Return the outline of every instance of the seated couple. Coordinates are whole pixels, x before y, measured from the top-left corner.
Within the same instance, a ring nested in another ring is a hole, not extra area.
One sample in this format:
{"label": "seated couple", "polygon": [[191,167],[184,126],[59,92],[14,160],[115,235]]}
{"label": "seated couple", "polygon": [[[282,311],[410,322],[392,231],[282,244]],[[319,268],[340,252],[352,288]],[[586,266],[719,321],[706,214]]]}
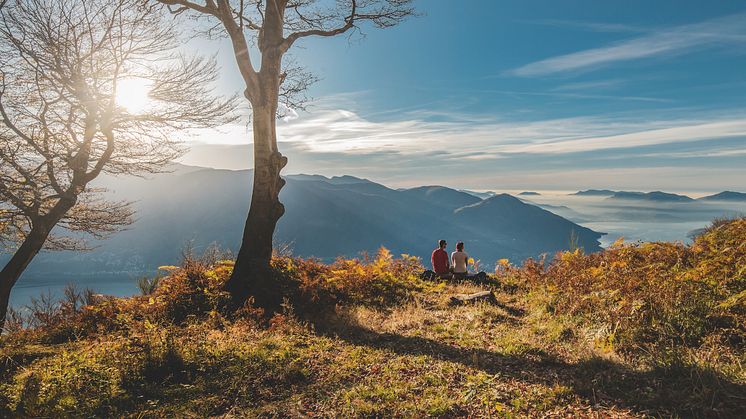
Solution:
{"label": "seated couple", "polygon": [[450,260],[446,251],[447,242],[444,240],[439,240],[439,248],[433,251],[431,259],[433,270],[439,278],[450,278],[463,279],[468,276],[469,255],[464,250],[464,242],[457,242],[456,249],[451,255]]}

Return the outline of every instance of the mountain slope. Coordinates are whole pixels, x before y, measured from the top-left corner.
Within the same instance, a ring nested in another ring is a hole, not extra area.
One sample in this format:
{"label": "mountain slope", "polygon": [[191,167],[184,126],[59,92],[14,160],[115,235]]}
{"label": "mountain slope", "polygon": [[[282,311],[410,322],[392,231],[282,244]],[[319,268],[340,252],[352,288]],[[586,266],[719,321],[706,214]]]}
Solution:
{"label": "mountain slope", "polygon": [[612,200],[637,200],[661,202],[690,202],[695,200],[690,197],[683,195],[668,193],[657,191],[645,193],[643,192],[633,192],[621,191],[615,193],[607,199]]}
{"label": "mountain slope", "polygon": [[[476,236],[481,238],[471,247],[476,249],[478,253],[487,253],[490,247],[499,246],[507,246],[521,252],[536,255],[551,249],[566,249],[569,245],[569,239],[573,231],[577,234],[580,246],[591,252],[598,249],[597,240],[601,235],[596,232],[581,226],[537,206],[526,203],[517,198],[507,194],[500,194],[476,204],[458,209],[455,213],[457,220]],[[492,226],[491,233],[485,237],[477,233],[485,225]]]}
{"label": "mountain slope", "polygon": [[443,186],[424,186],[415,188],[402,190],[403,194],[415,197],[430,203],[447,208],[454,209],[480,202],[482,199],[468,193],[454,190]]}
{"label": "mountain slope", "polygon": [[579,191],[570,195],[585,196],[609,196],[613,195],[617,192],[616,191],[608,190],[602,190],[591,189],[587,190]]}
{"label": "mountain slope", "polygon": [[737,192],[729,191],[724,191],[719,193],[699,198],[698,200],[705,201],[746,201],[746,193]]}

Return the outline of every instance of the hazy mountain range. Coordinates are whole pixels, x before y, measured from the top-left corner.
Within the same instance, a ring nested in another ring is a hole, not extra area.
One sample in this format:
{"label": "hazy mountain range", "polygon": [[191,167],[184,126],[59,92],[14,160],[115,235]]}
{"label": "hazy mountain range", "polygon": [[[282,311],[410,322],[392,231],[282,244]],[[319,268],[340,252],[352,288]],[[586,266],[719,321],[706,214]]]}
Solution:
{"label": "hazy mountain range", "polygon": [[[276,233],[277,245],[289,247],[296,255],[330,260],[339,256],[354,256],[363,251],[373,252],[382,244],[396,254],[405,253],[419,256],[428,264],[430,253],[440,238],[448,240],[450,250],[459,239],[465,241],[467,252],[488,267],[501,257],[519,261],[525,258],[568,248],[571,232],[577,233],[579,244],[589,251],[598,251],[601,234],[576,224],[551,212],[506,194],[496,195],[483,199],[468,193],[440,186],[426,186],[401,190],[395,190],[367,180],[346,176],[328,178],[316,175],[289,175],[281,196],[287,211],[278,224]],[[172,173],[160,174],[151,179],[125,178],[107,178],[98,185],[111,189],[111,198],[135,201],[138,219],[129,229],[98,243],[98,249],[84,253],[62,252],[40,254],[26,272],[29,277],[100,275],[153,271],[157,266],[176,263],[184,246],[189,242],[199,251],[212,243],[235,251],[239,243],[250,200],[252,171],[219,170],[178,165]]]}
{"label": "hazy mountain range", "polygon": [[[588,189],[590,190],[579,191],[571,195],[582,196],[604,196],[613,199],[652,201],[665,202],[690,202],[695,201],[694,198],[684,195],[662,192],[663,191],[642,192],[602,190]],[[746,193],[728,191],[724,191],[719,193],[695,199],[696,200],[707,201],[727,201],[746,202]]]}

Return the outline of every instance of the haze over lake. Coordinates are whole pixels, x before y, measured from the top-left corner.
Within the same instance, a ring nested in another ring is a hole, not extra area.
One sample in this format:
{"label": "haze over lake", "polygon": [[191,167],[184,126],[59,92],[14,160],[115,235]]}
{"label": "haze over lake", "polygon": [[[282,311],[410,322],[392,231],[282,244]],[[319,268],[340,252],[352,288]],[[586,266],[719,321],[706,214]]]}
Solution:
{"label": "haze over lake", "polygon": [[[522,197],[525,201],[532,202],[583,226],[601,232],[607,233],[601,240],[602,246],[606,247],[622,236],[626,242],[643,241],[690,241],[690,234],[706,225],[715,218],[733,216],[746,213],[746,202],[703,202],[699,201],[679,203],[675,202],[652,202],[609,200],[608,196],[579,196],[571,195],[567,192],[554,192],[548,191],[536,196],[528,196]],[[700,193],[688,195],[694,197],[705,195]]]}

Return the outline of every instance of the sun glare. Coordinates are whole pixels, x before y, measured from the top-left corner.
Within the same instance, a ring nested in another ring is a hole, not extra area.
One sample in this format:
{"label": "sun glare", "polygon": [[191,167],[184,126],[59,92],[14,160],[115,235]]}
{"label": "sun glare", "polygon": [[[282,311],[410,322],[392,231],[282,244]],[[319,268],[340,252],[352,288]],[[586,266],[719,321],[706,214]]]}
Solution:
{"label": "sun glare", "polygon": [[133,113],[140,113],[144,111],[152,105],[152,100],[149,96],[152,84],[149,80],[138,78],[129,78],[118,81],[117,90],[115,99],[118,106],[120,106]]}

